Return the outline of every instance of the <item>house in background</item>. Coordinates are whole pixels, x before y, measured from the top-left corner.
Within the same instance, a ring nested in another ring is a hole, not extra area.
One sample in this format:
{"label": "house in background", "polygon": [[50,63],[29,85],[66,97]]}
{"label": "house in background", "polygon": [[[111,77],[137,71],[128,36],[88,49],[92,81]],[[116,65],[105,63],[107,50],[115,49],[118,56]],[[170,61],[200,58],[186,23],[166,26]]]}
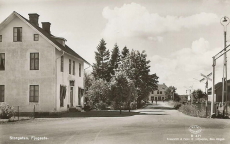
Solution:
{"label": "house in background", "polygon": [[61,37],[57,37],[51,34],[50,29],[51,23],[47,22],[42,22],[42,27],[39,26],[39,15],[35,13],[29,14],[29,20],[25,18],[16,12],[14,12],[4,20],[0,25],[0,102],[5,102],[13,106],[20,106],[20,111],[25,112],[31,112],[35,104],[37,113],[38,112],[66,111],[68,107],[73,107],[81,105],[81,99],[83,92],[84,63],[90,64],[65,44],[66,39]]}
{"label": "house in background", "polygon": [[168,87],[163,83],[164,84],[158,84],[158,90],[152,91],[149,95],[149,101],[156,100],[160,101],[165,100],[166,97],[165,92]]}
{"label": "house in background", "polygon": [[[220,83],[215,84],[215,91],[216,97],[213,99],[217,102],[222,102],[222,82],[218,82]],[[228,88],[228,92],[227,95],[228,93],[227,101],[230,101],[230,80],[227,81]],[[212,88],[210,88],[208,89],[209,101],[212,101],[211,97],[212,99]],[[226,101],[226,98],[224,98],[224,101]]]}
{"label": "house in background", "polygon": [[180,101],[183,102],[188,102],[189,98],[189,96],[187,95],[179,95]]}

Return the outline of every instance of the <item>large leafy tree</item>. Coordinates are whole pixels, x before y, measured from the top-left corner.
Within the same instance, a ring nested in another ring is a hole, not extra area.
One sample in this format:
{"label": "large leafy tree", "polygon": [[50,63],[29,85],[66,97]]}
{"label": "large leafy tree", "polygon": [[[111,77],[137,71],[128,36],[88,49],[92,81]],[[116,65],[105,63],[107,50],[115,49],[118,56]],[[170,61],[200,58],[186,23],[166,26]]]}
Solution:
{"label": "large leafy tree", "polygon": [[[165,93],[166,99],[169,100],[174,99],[176,94],[175,95],[177,88],[173,86],[169,86],[166,90]],[[174,97],[173,98],[173,96],[174,96]]]}
{"label": "large leafy tree", "polygon": [[136,92],[135,87],[133,81],[129,79],[126,75],[124,71],[118,71],[115,76],[111,81],[111,99],[116,102],[128,102],[136,100],[134,99],[137,93]]}
{"label": "large leafy tree", "polygon": [[207,96],[201,89],[196,89],[198,90],[194,90],[191,94],[192,98],[193,98],[193,102],[204,102],[206,100]]}
{"label": "large leafy tree", "polygon": [[131,67],[135,69],[134,70],[133,74],[130,75],[130,79],[134,80],[135,86],[137,90],[138,95],[137,102],[138,107],[139,107],[142,100],[147,100],[149,93],[153,90],[157,90],[157,88],[158,78],[156,74],[150,74],[150,62],[151,61],[147,60],[147,56],[144,51],[141,52],[132,50],[130,55],[129,57],[131,61]]}
{"label": "large leafy tree", "polygon": [[97,47],[97,51],[95,53],[95,57],[96,63],[93,64],[93,71],[92,73],[95,79],[102,79],[108,81],[112,78],[111,77],[109,70],[109,65],[110,53],[108,49],[106,47],[106,43],[103,38],[102,40],[101,38],[101,40],[98,46]]}
{"label": "large leafy tree", "polygon": [[92,83],[92,84],[88,90],[86,94],[86,97],[90,100],[91,104],[91,106],[96,106],[96,104],[101,103],[108,103],[110,92],[110,84],[104,80],[102,79],[97,79],[99,80],[94,80]]}
{"label": "large leafy tree", "polygon": [[112,52],[110,62],[110,66],[109,71],[110,69],[110,74],[113,75],[115,74],[114,69],[117,69],[118,68],[118,64],[120,61],[120,55],[119,46],[118,48],[117,44],[115,44],[113,49]]}
{"label": "large leafy tree", "polygon": [[91,86],[92,86],[93,78],[92,74],[86,73],[85,71],[84,76],[84,83],[85,91],[86,93]]}

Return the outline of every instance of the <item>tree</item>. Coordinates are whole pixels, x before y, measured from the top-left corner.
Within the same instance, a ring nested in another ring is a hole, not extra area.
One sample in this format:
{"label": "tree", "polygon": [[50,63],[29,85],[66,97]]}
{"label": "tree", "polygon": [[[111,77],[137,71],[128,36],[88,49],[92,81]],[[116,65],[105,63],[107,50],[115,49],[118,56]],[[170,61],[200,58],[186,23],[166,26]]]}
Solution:
{"label": "tree", "polygon": [[110,55],[109,50],[107,50],[105,41],[103,40],[105,39],[101,39],[101,40],[98,46],[97,47],[97,52],[95,52],[95,57],[96,63],[93,64],[93,71],[92,73],[95,79],[102,79],[107,81],[108,82],[111,78],[111,77],[110,73],[108,69],[109,69],[109,63]]}
{"label": "tree", "polygon": [[[165,93],[166,99],[168,100],[172,99],[170,100],[174,100],[175,96],[175,95],[177,88],[173,86],[169,86],[166,90]],[[174,93],[174,98],[173,96]]]}
{"label": "tree", "polygon": [[96,107],[97,104],[100,103],[108,103],[110,92],[110,87],[109,83],[102,79],[97,79],[99,80],[94,80],[92,83],[92,84],[88,90],[86,94],[86,96],[90,101],[91,104],[89,105]]}
{"label": "tree", "polygon": [[120,55],[119,46],[118,48],[117,44],[115,44],[113,49],[112,52],[110,62],[110,66],[109,71],[110,69],[110,74],[113,75],[115,74],[114,69],[117,69],[118,65],[118,64],[120,61]]}
{"label": "tree", "polygon": [[196,89],[198,90],[194,90],[191,94],[191,95],[193,98],[193,102],[204,102],[206,100],[207,96],[201,89]]}
{"label": "tree", "polygon": [[123,59],[127,56],[129,55],[129,49],[125,46],[122,51],[121,54],[121,59]]}
{"label": "tree", "polygon": [[111,91],[110,100],[115,102],[115,105],[119,105],[118,104],[121,106],[124,102],[126,105],[126,107],[130,105],[130,102],[135,101],[135,100],[137,97],[137,92],[135,88],[135,86],[132,80],[129,79],[124,70],[123,72],[121,68],[120,70],[115,72],[115,76],[112,78],[111,83]]}
{"label": "tree", "polygon": [[147,61],[147,56],[144,51],[141,52],[132,50],[130,55],[129,57],[131,61],[131,67],[135,69],[134,70],[133,74],[130,75],[130,79],[134,81],[135,86],[137,90],[138,96],[137,101],[137,105],[139,108],[142,100],[147,100],[148,98],[149,93],[152,91],[157,90],[157,88],[158,78],[156,74],[150,74],[150,64],[149,66],[150,61],[148,59]]}
{"label": "tree", "polygon": [[89,73],[84,72],[84,82],[85,92],[87,92],[90,87],[91,86],[93,81],[93,77],[92,74],[87,74]]}

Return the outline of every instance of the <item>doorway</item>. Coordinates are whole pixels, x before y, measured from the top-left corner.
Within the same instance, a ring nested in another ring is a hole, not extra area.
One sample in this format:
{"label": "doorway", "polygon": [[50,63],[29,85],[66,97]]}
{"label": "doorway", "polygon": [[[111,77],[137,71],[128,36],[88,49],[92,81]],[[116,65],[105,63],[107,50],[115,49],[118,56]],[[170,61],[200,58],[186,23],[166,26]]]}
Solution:
{"label": "doorway", "polygon": [[73,87],[70,87],[70,106],[73,107]]}

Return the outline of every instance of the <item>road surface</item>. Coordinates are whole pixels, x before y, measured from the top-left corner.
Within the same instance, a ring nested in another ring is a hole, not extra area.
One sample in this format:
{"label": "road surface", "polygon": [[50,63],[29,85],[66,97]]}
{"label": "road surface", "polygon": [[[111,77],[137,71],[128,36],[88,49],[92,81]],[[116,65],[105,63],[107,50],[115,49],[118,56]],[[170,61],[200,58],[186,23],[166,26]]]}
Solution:
{"label": "road surface", "polygon": [[[105,112],[105,115],[97,114],[97,112],[85,113],[75,113],[70,116],[67,115],[62,118],[45,118],[13,123],[3,124],[0,125],[0,144],[17,143],[42,143],[65,144],[174,144],[195,143],[230,144],[230,120],[216,119],[197,118],[185,115],[173,109],[165,102],[158,102],[158,105],[152,104],[143,109],[132,111],[132,113],[124,112],[120,116],[118,112]],[[200,127],[197,130],[190,127],[195,125]],[[197,135],[193,133],[197,131]]]}

